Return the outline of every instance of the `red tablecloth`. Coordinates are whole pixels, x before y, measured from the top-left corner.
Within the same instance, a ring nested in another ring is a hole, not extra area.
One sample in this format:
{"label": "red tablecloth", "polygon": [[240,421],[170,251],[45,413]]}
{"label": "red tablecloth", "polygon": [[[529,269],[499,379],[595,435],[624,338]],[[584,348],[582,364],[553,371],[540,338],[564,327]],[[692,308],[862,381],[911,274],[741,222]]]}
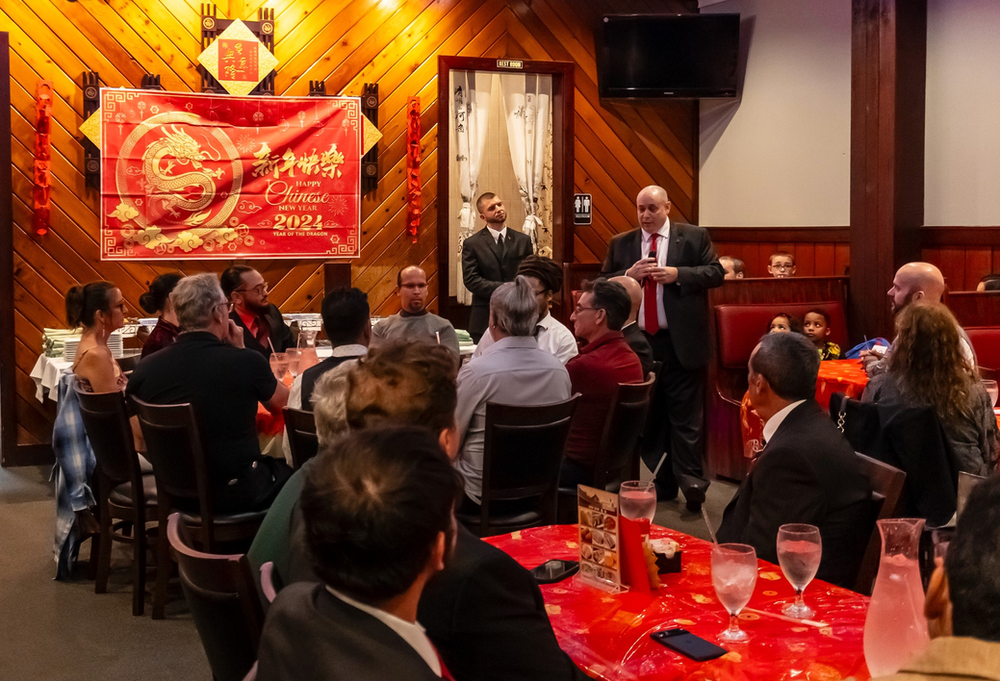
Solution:
{"label": "red tablecloth", "polygon": [[[843,392],[849,397],[859,400],[869,379],[862,366],[860,360],[828,360],[821,362],[817,380],[816,400],[824,410],[828,410],[831,395],[835,392]],[[755,458],[762,448],[762,437],[763,423],[749,402],[749,393],[745,393],[740,407],[740,422],[744,448],[744,457]]]}
{"label": "red tablecloth", "polygon": [[[722,645],[731,652],[718,659],[700,664],[677,654],[648,638],[650,633],[661,629],[680,627],[714,642],[729,620],[715,595],[710,576],[710,543],[654,525],[653,537],[669,537],[681,544],[683,570],[680,574],[661,575],[662,587],[651,594],[636,592],[607,594],[574,577],[555,584],[541,586],[546,607],[561,647],[590,675],[600,679],[689,680],[834,681],[852,676],[861,681],[870,677],[863,656],[863,625],[869,598],[816,580],[805,591],[805,600],[817,613],[814,619],[830,626],[817,628],[744,611],[740,625],[751,637],[748,643]],[[538,528],[486,539],[530,569],[550,559],[578,559],[578,533],[575,525]],[[757,585],[748,607],[775,614],[795,595],[777,566],[761,561]]]}
{"label": "red tablecloth", "polygon": [[828,410],[831,395],[835,392],[843,392],[848,397],[860,399],[865,387],[869,380],[860,360],[829,360],[821,362],[817,381],[816,400],[824,410]]}

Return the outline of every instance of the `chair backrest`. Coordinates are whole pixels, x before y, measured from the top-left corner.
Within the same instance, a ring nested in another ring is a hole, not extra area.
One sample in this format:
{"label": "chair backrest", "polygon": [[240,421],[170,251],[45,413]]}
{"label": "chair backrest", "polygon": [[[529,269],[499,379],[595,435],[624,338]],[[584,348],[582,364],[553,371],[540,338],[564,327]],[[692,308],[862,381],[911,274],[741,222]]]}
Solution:
{"label": "chair backrest", "polygon": [[285,407],[283,412],[292,460],[292,468],[297,471],[306,462],[317,455],[319,445],[316,433],[316,426],[313,412]]}
{"label": "chair backrest", "polygon": [[848,338],[846,316],[843,304],[839,301],[823,301],[812,303],[728,304],[715,306],[717,330],[719,366],[726,369],[746,370],[750,355],[758,343],[761,336],[767,332],[767,325],[775,315],[784,312],[795,315],[801,318],[811,309],[820,309],[830,316],[830,340],[844,347]]}
{"label": "chair backrest", "polygon": [[991,327],[966,327],[965,330],[968,335],[974,349],[979,365],[994,370],[1000,369],[1000,325]]}
{"label": "chair backrest", "polygon": [[178,513],[172,513],[167,528],[168,539],[177,563],[181,585],[216,681],[242,681],[255,663],[264,617],[249,563],[245,555],[215,555],[195,550]]}
{"label": "chair backrest", "polygon": [[158,492],[170,508],[180,505],[190,508],[196,504],[202,517],[203,546],[210,550],[214,544],[214,520],[212,499],[207,468],[196,419],[190,403],[171,405],[153,405],[132,397],[147,449],[146,456],[153,467]]}
{"label": "chair backrest", "polygon": [[644,383],[630,384],[619,384],[609,410],[595,462],[593,483],[595,487],[604,488],[610,483],[620,480],[631,473],[631,465],[645,422],[649,407],[651,391],[656,378],[651,374]]}
{"label": "chair backrest", "polygon": [[854,590],[870,595],[877,573],[880,556],[880,538],[875,521],[896,516],[907,473],[897,468],[859,453],[857,455],[862,472],[868,477],[873,491],[872,498],[872,524],[869,541],[858,570]]}
{"label": "chair backrest", "polygon": [[80,390],[77,386],[76,391],[80,406],[80,413],[100,471],[112,487],[127,482],[132,483],[133,493],[140,496],[134,500],[138,504],[143,506],[141,475],[134,439],[126,409],[124,394],[120,391],[105,393],[91,393]]}
{"label": "chair backrest", "polygon": [[541,524],[554,524],[559,471],[571,422],[579,397],[579,392],[566,401],[549,405],[527,406],[487,403],[486,410],[482,489],[482,530],[486,531],[490,501],[538,498],[550,522]]}

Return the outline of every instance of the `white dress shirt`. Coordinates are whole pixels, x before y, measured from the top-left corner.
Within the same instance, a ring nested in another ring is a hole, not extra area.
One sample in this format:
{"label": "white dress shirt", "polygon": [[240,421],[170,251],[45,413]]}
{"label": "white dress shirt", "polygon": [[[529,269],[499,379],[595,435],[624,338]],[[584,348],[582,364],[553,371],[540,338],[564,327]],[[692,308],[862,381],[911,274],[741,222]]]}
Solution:
{"label": "white dress shirt", "polygon": [[441,662],[436,649],[427,636],[425,630],[419,623],[406,621],[388,612],[367,604],[357,601],[327,585],[326,589],[333,595],[345,603],[376,618],[395,632],[419,654],[437,676],[442,676]]}
{"label": "white dress shirt", "polygon": [[[656,265],[660,267],[666,266],[670,232],[670,221],[668,217],[664,224],[657,233],[660,235],[657,245],[656,258]],[[663,330],[669,328],[663,304],[663,284],[656,284],[657,314],[659,329]],[[649,257],[652,235],[640,229],[641,237],[641,258]],[[645,295],[638,313],[638,322],[641,329],[645,330]]]}
{"label": "white dress shirt", "polygon": [[505,243],[507,240],[507,228],[505,224],[502,229],[498,231],[487,225],[487,228],[494,239],[495,243],[497,243],[499,237],[503,236]]}
{"label": "white dress shirt", "polygon": [[764,425],[762,431],[762,436],[766,444],[770,441],[776,431],[788,414],[798,406],[804,403],[807,400],[798,400],[788,405],[772,416]]}
{"label": "white dress shirt", "polygon": [[[578,354],[578,347],[575,336],[569,329],[550,314],[548,314],[537,323],[538,330],[535,337],[539,349],[551,353],[565,365],[571,359]],[[477,345],[471,359],[477,359],[490,347],[494,344],[491,332],[488,328]]]}
{"label": "white dress shirt", "polygon": [[497,341],[479,358],[462,367],[457,378],[457,398],[456,423],[461,446],[456,466],[464,477],[466,494],[478,504],[481,496],[486,409],[487,402],[527,406],[551,404],[567,400],[571,395],[571,383],[569,375],[562,363],[551,354],[539,349],[534,337],[506,337]]}

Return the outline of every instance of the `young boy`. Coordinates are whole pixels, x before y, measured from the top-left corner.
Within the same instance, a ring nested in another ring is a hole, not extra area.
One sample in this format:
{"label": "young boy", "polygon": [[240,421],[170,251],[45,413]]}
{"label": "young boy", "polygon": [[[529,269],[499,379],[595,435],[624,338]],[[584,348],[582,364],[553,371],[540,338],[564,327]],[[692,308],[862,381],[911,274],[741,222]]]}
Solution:
{"label": "young boy", "polygon": [[840,359],[841,351],[838,345],[827,339],[831,332],[829,325],[829,317],[826,312],[819,310],[811,310],[804,316],[804,333],[816,347],[822,360],[831,360]]}
{"label": "young boy", "polygon": [[795,276],[795,264],[794,257],[791,253],[785,252],[776,252],[770,256],[769,260],[768,271],[774,278],[783,278]]}

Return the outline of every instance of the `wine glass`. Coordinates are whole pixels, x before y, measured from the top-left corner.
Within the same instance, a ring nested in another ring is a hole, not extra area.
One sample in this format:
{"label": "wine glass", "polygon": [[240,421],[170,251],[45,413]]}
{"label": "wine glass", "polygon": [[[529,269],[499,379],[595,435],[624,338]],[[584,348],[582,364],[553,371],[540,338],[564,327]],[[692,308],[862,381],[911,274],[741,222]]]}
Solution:
{"label": "wine glass", "polygon": [[655,483],[651,481],[647,482],[639,481],[626,481],[621,483],[619,494],[621,517],[633,520],[647,519],[652,522],[656,509],[656,498]]}
{"label": "wine glass", "polygon": [[285,353],[277,353],[275,352],[270,355],[269,361],[272,372],[279,381],[283,379],[285,374],[288,369],[289,365],[288,355]]}
{"label": "wine glass", "polygon": [[996,380],[988,379],[983,379],[982,384],[991,400],[992,407],[996,407],[998,399],[998,384]]}
{"label": "wine glass", "polygon": [[757,559],[755,550],[751,545],[728,543],[713,546],[711,560],[711,575],[717,597],[730,616],[729,627],[718,635],[722,642],[742,642],[748,640],[748,634],[739,628],[737,615],[749,601],[753,593],[757,579]]}
{"label": "wine glass", "polygon": [[288,372],[292,375],[293,379],[299,375],[300,363],[300,351],[296,348],[287,348],[286,353],[288,360]]}
{"label": "wine glass", "polygon": [[815,576],[820,565],[822,554],[822,544],[819,529],[813,525],[803,524],[786,524],[779,527],[777,538],[777,550],[778,562],[785,577],[796,591],[796,597],[794,602],[786,605],[782,610],[784,614],[797,619],[806,619],[814,616],[814,611],[803,602],[803,591]]}

